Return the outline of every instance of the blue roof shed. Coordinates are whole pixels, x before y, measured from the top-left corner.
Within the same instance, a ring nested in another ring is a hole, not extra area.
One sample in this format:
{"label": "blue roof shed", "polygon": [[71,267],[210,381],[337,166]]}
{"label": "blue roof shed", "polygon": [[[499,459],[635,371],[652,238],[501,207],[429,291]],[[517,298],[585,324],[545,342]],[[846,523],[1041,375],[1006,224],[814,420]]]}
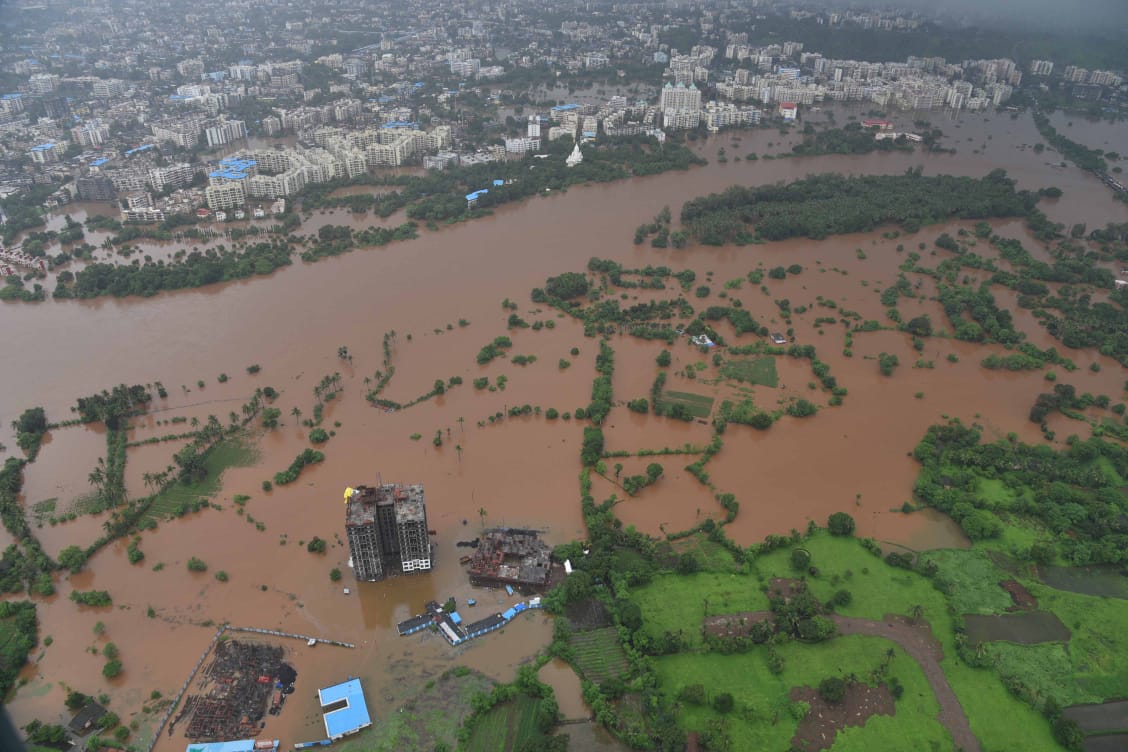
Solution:
{"label": "blue roof shed", "polygon": [[319,699],[323,712],[323,717],[328,738],[336,740],[372,725],[361,685],[359,679],[351,679],[342,683],[318,690]]}

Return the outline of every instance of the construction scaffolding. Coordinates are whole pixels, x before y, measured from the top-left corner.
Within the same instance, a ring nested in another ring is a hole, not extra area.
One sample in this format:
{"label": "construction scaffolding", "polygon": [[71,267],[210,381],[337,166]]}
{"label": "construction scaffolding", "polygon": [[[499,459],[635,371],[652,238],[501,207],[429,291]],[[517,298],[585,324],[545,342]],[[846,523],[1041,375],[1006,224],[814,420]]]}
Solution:
{"label": "construction scaffolding", "polygon": [[525,592],[541,591],[549,587],[553,572],[551,548],[541,540],[537,531],[524,529],[499,528],[486,531],[479,539],[479,544],[469,562],[469,573],[471,584],[478,586],[511,586]]}
{"label": "construction scaffolding", "polygon": [[181,711],[170,725],[169,734],[182,719],[187,721],[185,737],[193,741],[220,741],[257,736],[265,712],[277,713],[293,688],[296,672],[284,662],[284,648],[263,643],[220,640],[216,644],[212,659],[201,672],[197,693],[188,695]]}

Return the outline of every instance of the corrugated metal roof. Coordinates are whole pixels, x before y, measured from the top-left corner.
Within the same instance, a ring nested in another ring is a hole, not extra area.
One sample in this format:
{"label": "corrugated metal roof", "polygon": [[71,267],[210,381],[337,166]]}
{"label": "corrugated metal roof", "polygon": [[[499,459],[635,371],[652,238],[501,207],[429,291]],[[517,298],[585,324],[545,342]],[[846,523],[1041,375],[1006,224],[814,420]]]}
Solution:
{"label": "corrugated metal roof", "polygon": [[[205,743],[201,742],[193,743],[187,745],[186,752],[251,752],[255,749],[256,739],[247,739],[245,740]],[[279,740],[268,740],[273,742],[273,749],[277,750],[279,745]]]}
{"label": "corrugated metal roof", "polygon": [[322,707],[342,701],[346,702],[346,707],[323,714],[327,734],[332,740],[371,725],[371,720],[359,679],[352,679],[342,683],[318,690],[319,699]]}

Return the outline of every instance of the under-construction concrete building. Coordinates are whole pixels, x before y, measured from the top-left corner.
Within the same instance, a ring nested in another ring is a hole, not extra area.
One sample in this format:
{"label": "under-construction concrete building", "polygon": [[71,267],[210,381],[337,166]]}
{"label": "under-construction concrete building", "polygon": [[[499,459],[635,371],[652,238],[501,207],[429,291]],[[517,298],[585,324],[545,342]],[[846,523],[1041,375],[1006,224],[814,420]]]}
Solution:
{"label": "under-construction concrete building", "polygon": [[431,548],[427,523],[423,485],[382,484],[375,487],[359,486],[345,490],[346,530],[352,564],[357,579],[363,581],[378,581],[397,574],[431,570]]}

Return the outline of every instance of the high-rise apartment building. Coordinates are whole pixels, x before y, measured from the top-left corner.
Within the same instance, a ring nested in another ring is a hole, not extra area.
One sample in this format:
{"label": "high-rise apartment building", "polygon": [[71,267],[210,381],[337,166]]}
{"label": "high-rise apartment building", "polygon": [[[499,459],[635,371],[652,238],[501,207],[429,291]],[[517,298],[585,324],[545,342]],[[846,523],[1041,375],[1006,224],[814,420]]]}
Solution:
{"label": "high-rise apartment building", "polygon": [[346,510],[345,523],[352,565],[357,579],[363,581],[377,581],[396,574],[431,570],[431,548],[427,523],[423,485],[382,484],[375,487],[359,486],[345,491]]}

